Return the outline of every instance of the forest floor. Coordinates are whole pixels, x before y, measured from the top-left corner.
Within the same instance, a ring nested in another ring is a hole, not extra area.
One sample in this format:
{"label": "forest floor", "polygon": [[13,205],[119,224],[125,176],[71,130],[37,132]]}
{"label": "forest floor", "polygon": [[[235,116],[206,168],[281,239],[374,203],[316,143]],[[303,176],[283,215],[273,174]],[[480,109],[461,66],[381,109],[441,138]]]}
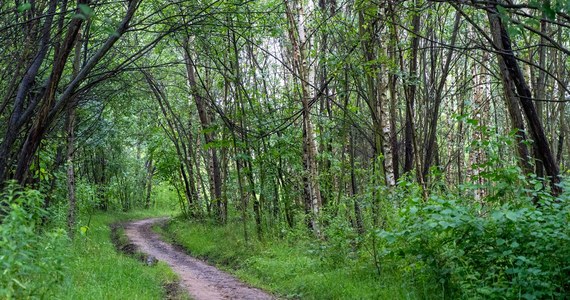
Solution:
{"label": "forest floor", "polygon": [[137,247],[137,250],[166,263],[171,267],[174,272],[178,274],[182,288],[186,289],[192,298],[196,300],[231,299],[275,299],[275,297],[258,289],[251,287],[232,276],[215,268],[202,261],[192,257],[185,253],[185,251],[175,246],[161,240],[160,236],[152,230],[153,226],[167,220],[167,218],[151,218],[130,222],[125,224],[125,232],[131,243]]}

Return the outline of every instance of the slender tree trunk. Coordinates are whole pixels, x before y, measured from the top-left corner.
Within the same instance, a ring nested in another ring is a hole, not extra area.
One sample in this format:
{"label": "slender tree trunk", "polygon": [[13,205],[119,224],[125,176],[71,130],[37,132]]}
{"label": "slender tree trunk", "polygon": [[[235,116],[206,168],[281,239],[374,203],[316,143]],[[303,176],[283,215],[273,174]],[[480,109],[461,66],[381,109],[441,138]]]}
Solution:
{"label": "slender tree trunk", "polygon": [[[537,79],[536,80],[536,85],[534,89],[534,97],[540,101],[536,101],[536,108],[538,120],[542,122],[542,114],[543,108],[542,102],[546,97],[546,75],[544,71],[543,71],[546,67],[546,46],[548,43],[545,37],[547,34],[547,27],[546,16],[543,12],[542,20],[540,22],[540,31],[541,35],[540,42],[538,50],[539,54],[539,59],[538,66],[539,66]],[[535,162],[535,174],[540,178],[544,178],[544,166],[541,160],[536,159]],[[533,156],[536,158],[540,157],[539,153],[541,150],[537,144],[533,144]]]}
{"label": "slender tree trunk", "polygon": [[[434,104],[431,114],[425,147],[425,154],[422,171],[422,177],[425,182],[426,179],[436,152],[436,147],[437,127],[438,123],[440,106],[443,99],[442,95],[449,72],[453,54],[453,49],[449,49],[447,53],[446,59],[443,63],[442,73],[439,79],[437,87],[435,89],[433,98]],[[454,25],[450,42],[450,46],[455,44],[459,30],[461,16],[457,11],[455,18]],[[435,79],[434,76],[431,77]]]}
{"label": "slender tree trunk", "polygon": [[[157,81],[147,72],[142,71],[152,92],[160,107],[162,114],[166,121],[168,127],[162,126],[164,131],[175,147],[179,162],[179,172],[184,185],[184,191],[185,197],[188,203],[188,209],[192,216],[197,216],[201,214],[196,186],[193,162],[191,156],[193,152],[193,148],[188,146],[192,142],[192,135],[184,130],[182,122],[179,117],[173,109],[163,89]],[[184,141],[185,137],[189,139],[188,144]]]}
{"label": "slender tree trunk", "polygon": [[[76,219],[77,204],[76,203],[76,187],[75,183],[76,181],[74,169],[75,139],[76,113],[76,108],[78,104],[78,101],[74,99],[68,104],[66,121],[67,143],[67,178],[68,200],[68,212],[67,216],[68,236],[72,239],[74,238]],[[73,65],[73,77],[77,76],[80,68],[81,54],[81,33],[78,31],[75,45],[75,49]]]}
{"label": "slender tree trunk", "polygon": [[156,166],[154,164],[153,158],[153,154],[151,153],[145,165],[147,174],[146,173],[145,186],[145,195],[144,206],[146,209],[150,208],[151,204],[151,195],[152,191],[153,181],[154,174],[156,170]]}
{"label": "slender tree trunk", "polygon": [[206,145],[210,148],[207,151],[208,155],[207,160],[209,165],[208,168],[208,172],[210,184],[210,196],[215,208],[216,216],[221,224],[226,222],[225,210],[226,212],[225,203],[222,197],[222,184],[219,160],[217,152],[215,148],[212,144],[214,140],[214,136],[209,128],[211,122],[210,117],[207,111],[207,103],[200,93],[195,74],[195,65],[190,53],[190,38],[187,38],[184,42],[184,57],[187,74],[187,79],[190,91],[194,98],[202,128]]}
{"label": "slender tree trunk", "polygon": [[[261,210],[260,205],[260,201],[257,196],[256,191],[253,167],[251,163],[250,154],[251,147],[249,141],[247,131],[244,131],[241,135],[241,142],[245,145],[245,149],[240,150],[242,157],[249,157],[245,162],[246,174],[249,184],[249,192],[253,200],[253,208],[256,226],[256,231],[258,239],[261,240],[263,235]],[[240,71],[239,51],[237,43],[238,42],[234,31],[228,34],[233,52],[233,57],[230,62],[230,65],[233,66],[233,76],[235,96],[238,104],[238,108],[240,111],[240,128],[247,128],[245,121],[246,114],[244,104],[244,96],[242,92],[243,87],[242,82],[242,75]],[[231,20],[229,24],[233,24],[233,20]]]}
{"label": "slender tree trunk", "polygon": [[238,188],[240,196],[240,209],[241,213],[242,223],[244,238],[245,242],[248,243],[249,239],[247,227],[247,211],[248,203],[246,195],[244,189],[242,169],[242,163],[238,157],[238,151],[237,140],[236,135],[234,131],[232,131],[232,138],[234,149],[234,154],[237,174],[238,180]]}
{"label": "slender tree trunk", "polygon": [[[301,91],[303,134],[303,156],[305,172],[304,177],[305,186],[304,190],[305,208],[308,215],[308,224],[310,228],[317,236],[322,235],[318,223],[322,201],[318,179],[317,156],[317,150],[315,142],[313,126],[310,113],[312,99],[310,90],[309,73],[307,58],[307,41],[305,31],[304,9],[300,1],[293,3],[287,0],[285,4],[287,17],[289,22],[289,38],[293,45],[293,56],[294,68],[299,79],[301,87]],[[296,5],[296,14],[293,13],[292,5]]]}
{"label": "slender tree trunk", "polygon": [[[471,149],[469,153],[469,160],[468,175],[470,178],[471,182],[477,186],[474,190],[474,200],[480,203],[485,196],[485,191],[482,187],[483,181],[481,174],[483,171],[482,165],[484,161],[485,152],[481,143],[484,139],[484,134],[482,131],[486,128],[489,108],[488,104],[490,91],[488,87],[489,82],[488,77],[485,73],[487,68],[482,64],[474,63],[472,67],[473,87],[473,101],[474,119],[477,120],[477,125],[472,127],[471,143],[477,143],[476,147]],[[483,53],[482,58],[482,62],[488,61],[488,53]]]}
{"label": "slender tree trunk", "polygon": [[351,189],[350,190],[350,194],[353,200],[354,204],[355,223],[357,232],[361,235],[365,234],[364,225],[362,211],[360,200],[360,196],[358,194],[358,188],[356,176],[355,171],[355,161],[354,134],[352,128],[350,131],[350,143],[349,141],[350,149],[350,185]]}
{"label": "slender tree trunk", "polygon": [[[416,92],[417,66],[418,59],[419,39],[418,35],[412,33],[411,46],[411,55],[409,69],[406,98],[405,117],[405,130],[404,145],[405,149],[404,168],[404,173],[408,173],[413,170],[414,160],[414,136],[413,138],[414,130],[414,105]],[[413,30],[418,32],[420,29],[420,14],[416,12],[413,16],[412,22]],[[415,2],[415,6],[417,6],[417,0]]]}
{"label": "slender tree trunk", "polygon": [[75,146],[74,148],[75,138],[75,128],[76,116],[75,107],[69,107],[66,124],[67,132],[67,179],[68,201],[68,210],[67,219],[68,231],[68,235],[72,240],[75,232],[76,216],[76,198],[75,187],[74,158]]}

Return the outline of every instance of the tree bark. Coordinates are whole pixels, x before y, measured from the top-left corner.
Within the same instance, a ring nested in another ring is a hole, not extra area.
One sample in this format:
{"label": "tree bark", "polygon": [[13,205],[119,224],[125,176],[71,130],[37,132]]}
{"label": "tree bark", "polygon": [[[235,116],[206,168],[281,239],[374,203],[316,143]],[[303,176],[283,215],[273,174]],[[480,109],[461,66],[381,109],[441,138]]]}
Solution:
{"label": "tree bark", "polygon": [[[482,186],[484,182],[481,174],[484,170],[481,166],[485,159],[485,153],[481,143],[484,139],[484,131],[487,125],[489,106],[488,107],[490,93],[488,76],[485,74],[486,70],[485,65],[474,63],[472,67],[473,87],[473,103],[474,119],[478,122],[472,128],[471,143],[476,143],[474,148],[472,147],[469,153],[469,160],[468,173],[471,183],[476,185],[473,192],[475,201],[481,202],[485,196],[485,190]],[[482,53],[482,62],[488,61],[488,53]]]}

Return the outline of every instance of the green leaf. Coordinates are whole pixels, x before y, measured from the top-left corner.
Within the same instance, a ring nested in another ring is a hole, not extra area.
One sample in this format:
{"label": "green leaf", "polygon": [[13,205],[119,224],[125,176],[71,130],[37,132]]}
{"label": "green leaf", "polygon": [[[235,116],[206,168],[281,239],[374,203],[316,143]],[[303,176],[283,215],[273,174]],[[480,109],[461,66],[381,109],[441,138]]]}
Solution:
{"label": "green leaf", "polygon": [[508,211],[506,214],[506,218],[507,218],[512,221],[516,221],[518,219],[519,215],[518,213],[512,211]]}
{"label": "green leaf", "polygon": [[510,18],[508,14],[506,9],[503,6],[499,5],[497,7],[497,11],[499,14],[500,18],[504,21],[508,21]]}
{"label": "green leaf", "polygon": [[94,12],[94,10],[92,8],[85,4],[78,4],[78,7],[82,14],[87,17],[89,18],[89,17],[93,16]]}
{"label": "green leaf", "polygon": [[492,219],[496,220],[495,221],[499,220],[503,217],[504,213],[500,211],[496,211],[491,214]]}
{"label": "green leaf", "polygon": [[540,24],[539,20],[532,18],[527,18],[529,19],[525,19],[524,23],[529,26],[535,28],[540,28]]}
{"label": "green leaf", "polygon": [[22,13],[23,12],[31,9],[31,3],[27,2],[26,2],[24,3],[23,3],[17,7],[18,12]]}
{"label": "green leaf", "polygon": [[418,208],[414,206],[411,206],[409,210],[410,214],[416,214],[418,210]]}
{"label": "green leaf", "polygon": [[542,10],[545,15],[548,19],[553,20],[556,18],[556,12],[553,10],[548,1],[545,1],[542,6]]}
{"label": "green leaf", "polygon": [[82,235],[86,235],[87,232],[89,228],[88,226],[81,226],[80,229],[80,231]]}
{"label": "green leaf", "polygon": [[80,13],[76,13],[78,14],[74,14],[72,18],[74,19],[78,19],[87,20],[87,17],[84,15]]}
{"label": "green leaf", "polygon": [[21,283],[21,282],[14,278],[12,278],[12,282],[13,281],[21,287],[21,288],[26,289],[26,286]]}
{"label": "green leaf", "polygon": [[521,25],[516,24],[516,25],[509,26],[507,27],[507,31],[510,37],[515,37],[520,36],[524,33],[523,32],[520,26]]}
{"label": "green leaf", "polygon": [[467,119],[466,122],[467,123],[471,125],[474,125],[475,126],[479,124],[479,121],[476,119]]}

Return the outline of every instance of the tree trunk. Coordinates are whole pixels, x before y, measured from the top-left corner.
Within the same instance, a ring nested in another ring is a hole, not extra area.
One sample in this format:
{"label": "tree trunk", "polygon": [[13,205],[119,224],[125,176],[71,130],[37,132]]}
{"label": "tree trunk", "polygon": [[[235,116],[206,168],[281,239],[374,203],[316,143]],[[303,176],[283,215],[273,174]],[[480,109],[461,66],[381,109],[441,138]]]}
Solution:
{"label": "tree trunk", "polygon": [[[437,85],[434,89],[433,97],[434,105],[431,113],[425,146],[425,154],[422,171],[422,181],[426,182],[426,179],[433,161],[435,155],[436,147],[437,128],[439,115],[439,111],[443,95],[442,95],[449,72],[453,53],[453,49],[449,49],[442,69],[442,73],[440,77]],[[457,11],[455,18],[454,25],[450,42],[451,47],[455,44],[459,30],[461,16]]]}
{"label": "tree trunk", "polygon": [[505,68],[501,68],[501,74],[503,81],[513,85],[516,89],[518,95],[518,99],[527,120],[532,138],[539,150],[537,159],[542,160],[546,173],[550,177],[552,193],[557,196],[561,191],[558,165],[553,156],[543,128],[533,102],[531,92],[520,68],[511,46],[511,41],[507,31],[499,16],[497,9],[498,1],[492,0],[493,8],[487,12],[494,41],[494,46],[499,52],[499,57],[504,63]]}
{"label": "tree trunk", "polygon": [[[408,173],[413,169],[414,161],[414,144],[413,140],[414,128],[414,104],[416,92],[416,84],[415,80],[417,77],[417,65],[418,59],[419,39],[418,35],[412,33],[411,46],[411,55],[408,76],[409,76],[406,91],[405,123],[405,132],[404,143],[405,151],[404,167],[403,172]],[[420,25],[420,14],[415,12],[412,21],[412,30],[419,31]],[[417,0],[415,2],[415,6],[417,6]]]}
{"label": "tree trunk", "polygon": [[308,45],[305,33],[304,9],[300,2],[296,2],[296,14],[293,13],[292,4],[290,1],[286,1],[286,12],[289,23],[289,37],[293,47],[293,55],[294,69],[299,79],[301,87],[302,116],[303,130],[303,158],[305,171],[304,174],[304,189],[305,209],[308,215],[308,224],[311,230],[318,236],[320,236],[320,229],[318,222],[322,201],[318,179],[318,171],[316,158],[317,154],[316,146],[312,121],[311,122],[310,108],[312,100],[310,89],[309,74],[307,59],[307,47]]}
{"label": "tree trunk", "polygon": [[[77,209],[76,200],[76,186],[75,184],[76,180],[74,170],[75,137],[76,115],[76,108],[79,102],[75,99],[68,104],[66,121],[67,143],[67,178],[68,200],[68,212],[67,216],[68,236],[72,239],[74,238],[76,219],[76,213]],[[75,49],[73,65],[73,77],[77,76],[80,68],[81,48],[81,33],[78,31],[75,45]]]}
{"label": "tree trunk", "polygon": [[188,86],[193,97],[196,105],[202,129],[204,133],[205,146],[210,148],[207,150],[208,171],[210,186],[210,191],[211,201],[214,203],[216,216],[219,222],[224,223],[226,222],[226,213],[225,202],[222,197],[222,184],[219,160],[216,150],[212,143],[214,142],[214,136],[210,129],[211,121],[207,109],[207,104],[200,92],[196,79],[194,62],[191,56],[190,47],[190,38],[187,38],[184,42],[184,57],[187,75]]}
{"label": "tree trunk", "polygon": [[349,143],[350,147],[350,185],[351,189],[350,190],[350,194],[353,200],[354,204],[355,223],[357,232],[362,236],[365,232],[362,211],[360,200],[360,196],[358,194],[358,188],[356,176],[355,171],[355,164],[354,159],[355,161],[354,134],[352,128],[350,131],[350,139]]}
{"label": "tree trunk", "polygon": [[67,219],[68,231],[68,235],[72,240],[75,232],[76,214],[76,200],[75,187],[74,158],[75,146],[74,148],[75,136],[75,122],[76,116],[75,107],[69,107],[66,124],[67,132],[67,178],[68,200],[68,210]]}
{"label": "tree trunk", "polygon": [[24,110],[24,104],[30,90],[33,86],[37,75],[49,50],[50,33],[53,20],[57,5],[57,1],[51,0],[49,6],[42,30],[42,36],[38,51],[24,75],[17,89],[16,96],[14,103],[14,107],[9,119],[4,136],[0,145],[0,185],[3,185],[5,180],[9,179],[8,173],[10,172],[9,164],[11,164],[10,159],[14,144],[22,127],[31,119],[31,112],[37,104],[37,99],[31,99],[28,109]]}
{"label": "tree trunk", "polygon": [[[485,191],[482,187],[483,181],[481,174],[483,171],[482,165],[485,158],[485,152],[481,143],[484,139],[484,131],[486,127],[488,116],[490,91],[488,87],[489,82],[488,77],[485,73],[487,68],[482,64],[474,63],[472,67],[473,87],[473,102],[474,120],[478,121],[472,129],[471,144],[475,143],[476,147],[471,149],[469,153],[469,157],[468,176],[472,184],[476,185],[474,192],[474,198],[476,202],[481,202],[485,196]],[[482,62],[488,61],[488,53],[483,53]]]}
{"label": "tree trunk", "polygon": [[151,153],[145,165],[147,174],[146,173],[145,188],[145,194],[144,205],[145,209],[147,209],[151,207],[151,195],[152,191],[153,181],[154,174],[156,170],[156,166],[154,164],[153,158],[153,154]]}

